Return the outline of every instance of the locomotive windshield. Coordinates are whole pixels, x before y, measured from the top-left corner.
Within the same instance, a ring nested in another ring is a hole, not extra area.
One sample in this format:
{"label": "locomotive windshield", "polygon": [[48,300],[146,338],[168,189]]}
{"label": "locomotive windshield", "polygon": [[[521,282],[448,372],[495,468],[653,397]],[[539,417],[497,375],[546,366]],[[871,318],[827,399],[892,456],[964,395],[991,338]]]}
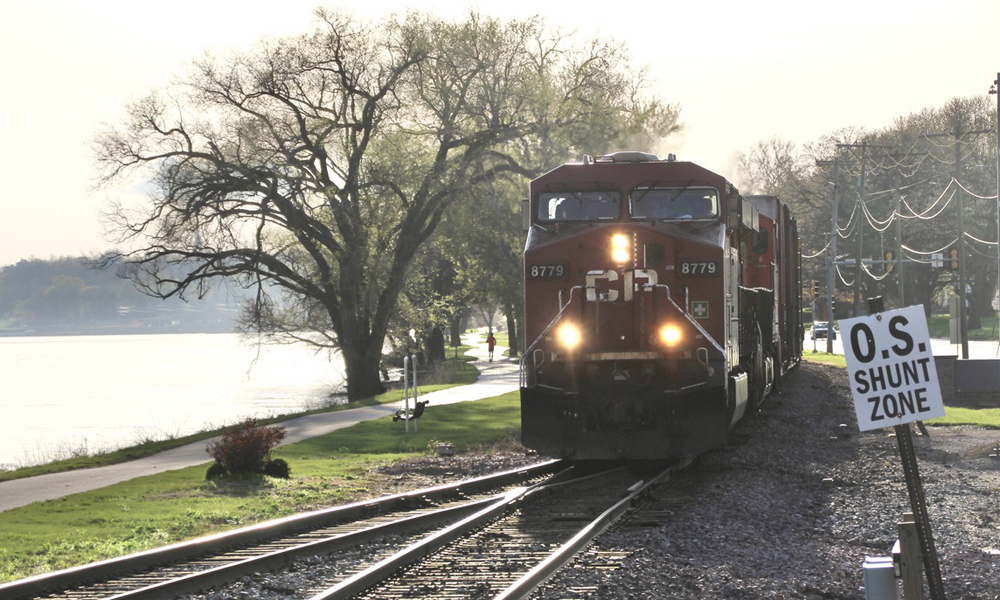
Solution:
{"label": "locomotive windshield", "polygon": [[712,219],[718,216],[719,212],[718,192],[713,188],[686,188],[637,188],[630,195],[630,213],[634,219],[674,220]]}
{"label": "locomotive windshield", "polygon": [[539,195],[538,210],[537,217],[539,221],[549,222],[596,221],[616,219],[620,215],[621,196],[619,192],[599,191],[586,191],[584,192],[544,192]]}

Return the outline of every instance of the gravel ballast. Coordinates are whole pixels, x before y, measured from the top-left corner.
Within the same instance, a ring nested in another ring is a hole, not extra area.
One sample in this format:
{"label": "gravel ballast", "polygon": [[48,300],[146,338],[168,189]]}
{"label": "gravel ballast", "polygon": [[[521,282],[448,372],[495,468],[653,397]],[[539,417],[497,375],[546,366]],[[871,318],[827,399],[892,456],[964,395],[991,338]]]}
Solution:
{"label": "gravel ballast", "polygon": [[[661,516],[655,525],[639,515],[642,526],[625,525],[605,535],[571,569],[565,570],[536,592],[534,598],[657,598],[792,599],[865,598],[862,564],[867,556],[889,556],[903,512],[911,508],[893,428],[859,434],[846,373],[843,369],[807,362],[787,376],[779,392],[770,396],[761,413],[735,430],[730,445],[701,457],[654,498],[644,512]],[[951,599],[1000,599],[1000,459],[988,457],[1000,440],[1000,431],[963,427],[929,427],[930,437],[913,436],[946,595]],[[601,556],[623,554],[618,568],[608,568]],[[589,561],[604,568],[588,568]]]}

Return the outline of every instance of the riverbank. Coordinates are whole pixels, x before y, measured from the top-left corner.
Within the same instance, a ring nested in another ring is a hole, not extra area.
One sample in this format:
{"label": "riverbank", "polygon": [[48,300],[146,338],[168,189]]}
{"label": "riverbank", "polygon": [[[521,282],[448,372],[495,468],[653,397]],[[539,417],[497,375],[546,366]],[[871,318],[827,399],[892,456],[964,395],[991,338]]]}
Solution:
{"label": "riverbank", "polygon": [[[136,460],[193,443],[207,440],[220,435],[230,426],[242,419],[234,416],[234,423],[184,436],[167,436],[163,439],[155,439],[105,452],[85,453],[73,457],[10,470],[0,470],[0,482],[23,478],[81,469],[96,468]],[[472,346],[460,346],[462,361],[447,361],[438,367],[436,376],[420,386],[421,393],[429,393],[475,382],[480,373],[471,363],[478,357],[465,355]],[[398,389],[391,389],[381,395],[359,401],[333,404],[319,408],[257,419],[262,424],[269,425],[306,416],[398,402],[402,392]]]}

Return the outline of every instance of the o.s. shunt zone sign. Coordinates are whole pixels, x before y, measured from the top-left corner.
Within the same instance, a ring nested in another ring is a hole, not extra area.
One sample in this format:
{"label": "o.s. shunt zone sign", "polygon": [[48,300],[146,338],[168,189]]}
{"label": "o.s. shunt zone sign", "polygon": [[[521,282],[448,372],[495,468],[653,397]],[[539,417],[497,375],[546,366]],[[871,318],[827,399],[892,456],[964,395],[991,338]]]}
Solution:
{"label": "o.s. shunt zone sign", "polygon": [[929,338],[925,315],[920,305],[867,316],[840,320],[846,362],[860,431],[866,431],[944,416],[945,412]]}

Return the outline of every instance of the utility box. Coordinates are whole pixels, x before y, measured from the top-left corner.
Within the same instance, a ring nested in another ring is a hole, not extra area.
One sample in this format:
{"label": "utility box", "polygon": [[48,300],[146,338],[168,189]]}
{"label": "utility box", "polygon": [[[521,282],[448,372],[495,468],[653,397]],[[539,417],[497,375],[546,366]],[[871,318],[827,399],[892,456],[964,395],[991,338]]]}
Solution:
{"label": "utility box", "polygon": [[895,567],[892,557],[866,557],[863,566],[864,574],[865,600],[902,600],[896,581]]}

